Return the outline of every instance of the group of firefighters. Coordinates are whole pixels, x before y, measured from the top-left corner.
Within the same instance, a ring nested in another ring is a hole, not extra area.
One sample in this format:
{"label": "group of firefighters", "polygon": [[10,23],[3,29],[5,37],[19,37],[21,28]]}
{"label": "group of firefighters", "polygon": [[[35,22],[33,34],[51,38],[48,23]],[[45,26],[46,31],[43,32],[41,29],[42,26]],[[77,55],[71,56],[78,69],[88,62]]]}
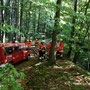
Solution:
{"label": "group of firefighters", "polygon": [[[45,42],[42,41],[40,44],[39,42],[36,38],[35,42],[35,46],[39,47],[38,48],[39,56],[40,61],[41,60],[45,59],[45,55],[47,50],[47,55],[49,56],[52,43],[51,41],[49,44],[45,45]],[[60,54],[59,55],[62,57],[63,53],[63,47],[64,47],[62,39],[59,43],[59,40],[57,40],[55,51],[56,55]],[[31,41],[27,41],[26,43],[25,41],[25,45],[26,45],[31,48],[32,44],[32,42]]]}

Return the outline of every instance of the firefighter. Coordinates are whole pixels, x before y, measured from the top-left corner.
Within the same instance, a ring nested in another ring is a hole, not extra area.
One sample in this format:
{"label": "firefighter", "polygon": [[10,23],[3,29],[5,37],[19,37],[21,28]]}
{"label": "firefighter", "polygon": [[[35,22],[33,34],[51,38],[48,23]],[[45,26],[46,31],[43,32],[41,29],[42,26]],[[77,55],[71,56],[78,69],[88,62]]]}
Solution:
{"label": "firefighter", "polygon": [[30,39],[29,44],[30,49],[32,45],[32,41]]}
{"label": "firefighter", "polygon": [[41,42],[39,45],[39,58],[40,60],[45,59],[45,46],[44,42]]}
{"label": "firefighter", "polygon": [[14,37],[13,43],[15,43],[16,39]]}
{"label": "firefighter", "polygon": [[61,42],[57,41],[57,56],[63,57],[63,46],[64,48],[63,40],[59,41]]}
{"label": "firefighter", "polygon": [[62,58],[63,56],[63,46],[64,48],[63,39],[62,41],[61,39],[59,48],[61,56]]}
{"label": "firefighter", "polygon": [[48,53],[47,54],[49,55],[51,47],[52,42],[50,42],[47,46]]}
{"label": "firefighter", "polygon": [[39,42],[36,38],[35,43],[35,45],[39,45]]}
{"label": "firefighter", "polygon": [[29,42],[28,39],[25,43],[26,46],[29,47]]}
{"label": "firefighter", "polygon": [[[47,46],[48,54],[47,52],[48,58],[49,59],[50,50],[51,48],[52,42],[50,42]],[[55,54],[55,61],[56,59],[56,53],[57,49],[57,45],[56,43],[55,51],[54,56]]]}

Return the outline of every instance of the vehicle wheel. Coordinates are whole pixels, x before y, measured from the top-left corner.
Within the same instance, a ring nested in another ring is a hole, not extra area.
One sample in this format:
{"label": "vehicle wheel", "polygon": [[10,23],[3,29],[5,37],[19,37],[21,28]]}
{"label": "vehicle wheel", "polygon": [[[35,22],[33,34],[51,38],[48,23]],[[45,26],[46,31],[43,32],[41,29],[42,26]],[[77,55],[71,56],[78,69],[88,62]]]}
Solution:
{"label": "vehicle wheel", "polygon": [[13,65],[13,64],[12,60],[11,62],[8,63],[12,65]]}
{"label": "vehicle wheel", "polygon": [[27,58],[27,60],[30,60],[30,55],[28,55]]}

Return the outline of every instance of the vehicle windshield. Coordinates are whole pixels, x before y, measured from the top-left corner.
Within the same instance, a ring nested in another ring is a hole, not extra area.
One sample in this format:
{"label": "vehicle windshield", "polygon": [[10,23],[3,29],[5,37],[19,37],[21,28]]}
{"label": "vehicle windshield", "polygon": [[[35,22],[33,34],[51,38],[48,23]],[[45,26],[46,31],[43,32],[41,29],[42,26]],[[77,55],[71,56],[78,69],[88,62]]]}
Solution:
{"label": "vehicle windshield", "polygon": [[13,48],[11,47],[5,47],[4,50],[4,54],[6,55],[14,53],[13,52]]}

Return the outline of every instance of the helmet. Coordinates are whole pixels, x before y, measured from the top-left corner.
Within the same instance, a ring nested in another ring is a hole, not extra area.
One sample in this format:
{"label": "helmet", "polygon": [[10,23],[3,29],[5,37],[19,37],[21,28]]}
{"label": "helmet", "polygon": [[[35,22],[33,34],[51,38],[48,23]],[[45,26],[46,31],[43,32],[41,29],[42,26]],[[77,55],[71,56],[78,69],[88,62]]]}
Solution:
{"label": "helmet", "polygon": [[60,41],[63,41],[63,39],[60,39]]}
{"label": "helmet", "polygon": [[45,42],[45,40],[42,40],[42,42]]}

